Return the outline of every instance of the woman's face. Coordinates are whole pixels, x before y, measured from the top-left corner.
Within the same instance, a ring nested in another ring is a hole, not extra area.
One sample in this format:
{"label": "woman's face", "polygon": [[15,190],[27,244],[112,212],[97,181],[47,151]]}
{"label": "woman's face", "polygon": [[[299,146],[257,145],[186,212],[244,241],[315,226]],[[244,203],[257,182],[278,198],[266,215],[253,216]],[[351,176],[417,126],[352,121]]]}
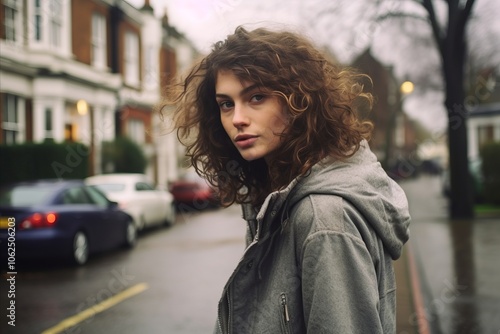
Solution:
{"label": "woman's face", "polygon": [[217,76],[216,87],[216,99],[219,106],[222,125],[235,146],[245,160],[250,161],[262,158],[267,159],[272,152],[281,145],[281,134],[285,131],[287,124],[285,111],[277,96],[273,95],[251,82],[242,82],[230,71],[220,71]]}

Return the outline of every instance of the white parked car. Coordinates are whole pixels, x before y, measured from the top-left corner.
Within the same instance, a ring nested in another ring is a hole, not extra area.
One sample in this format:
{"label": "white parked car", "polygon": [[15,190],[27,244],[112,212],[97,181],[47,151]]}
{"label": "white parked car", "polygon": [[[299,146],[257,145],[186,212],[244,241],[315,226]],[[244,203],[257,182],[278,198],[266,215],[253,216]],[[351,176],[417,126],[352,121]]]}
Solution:
{"label": "white parked car", "polygon": [[95,186],[104,193],[111,200],[118,203],[120,208],[132,216],[136,225],[138,230],[156,225],[168,225],[173,223],[175,219],[175,210],[173,202],[173,195],[168,191],[156,189],[145,174],[134,174],[107,174],[97,175],[86,178],[85,182],[86,184]]}

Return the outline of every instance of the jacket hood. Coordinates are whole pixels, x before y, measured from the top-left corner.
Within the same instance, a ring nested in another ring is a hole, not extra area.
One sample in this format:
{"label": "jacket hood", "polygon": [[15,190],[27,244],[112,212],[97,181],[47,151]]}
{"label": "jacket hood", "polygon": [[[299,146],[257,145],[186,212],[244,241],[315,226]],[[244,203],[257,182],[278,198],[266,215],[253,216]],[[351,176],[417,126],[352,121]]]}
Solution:
{"label": "jacket hood", "polygon": [[357,209],[376,232],[393,259],[397,259],[400,255],[404,244],[409,239],[409,229],[410,217],[406,195],[399,185],[387,175],[370,149],[367,142],[363,141],[358,151],[351,157],[343,161],[324,160],[313,167],[308,175],[299,179],[297,184],[290,193],[288,200],[290,207],[303,198],[313,194],[330,194],[339,196],[350,203]]}

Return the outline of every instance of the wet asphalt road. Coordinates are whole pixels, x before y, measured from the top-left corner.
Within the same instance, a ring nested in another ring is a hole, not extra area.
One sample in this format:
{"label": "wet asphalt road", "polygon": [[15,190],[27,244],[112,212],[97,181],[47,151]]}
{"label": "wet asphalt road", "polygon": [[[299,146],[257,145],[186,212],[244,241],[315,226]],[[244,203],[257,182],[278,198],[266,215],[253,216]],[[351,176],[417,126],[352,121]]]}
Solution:
{"label": "wet asphalt road", "polygon": [[[0,332],[25,334],[40,333],[56,325],[63,320],[89,308],[126,289],[137,285],[148,286],[145,290],[97,314],[93,312],[91,316],[61,333],[118,333],[123,334],[152,333],[211,333],[215,324],[217,303],[224,285],[243,252],[245,227],[238,206],[227,209],[218,209],[192,214],[179,214],[175,226],[152,230],[142,235],[136,248],[130,251],[121,250],[93,257],[85,266],[78,268],[50,264],[36,265],[31,264],[19,270],[16,279],[16,327],[9,326],[5,314],[7,298],[0,298],[2,312]],[[5,273],[0,284],[2,294],[7,294]]]}
{"label": "wet asphalt road", "polygon": [[[62,333],[108,333],[112,334],[161,333],[192,334],[212,332],[215,323],[217,303],[223,287],[243,252],[245,227],[238,206],[227,209],[219,209],[196,213],[179,214],[175,226],[152,230],[142,235],[136,248],[130,251],[121,250],[94,257],[83,267],[64,267],[47,263],[18,270],[16,281],[16,327],[9,326],[5,315],[7,298],[6,276],[2,274],[0,284],[0,333],[39,333],[82,311],[134,287],[142,286],[145,290],[81,321]],[[498,259],[500,252],[500,218],[476,219],[472,221],[453,222],[447,219],[445,198],[441,195],[439,179],[431,176],[402,182],[410,203],[412,218],[410,246],[416,258],[424,297],[425,319],[407,319],[411,322],[418,321],[429,326],[420,333],[443,334],[498,334],[500,330],[500,267]],[[401,330],[397,334],[409,333]]]}
{"label": "wet asphalt road", "polygon": [[405,181],[401,183],[408,197],[412,217],[410,243],[417,262],[424,305],[425,317],[417,320],[422,324],[421,333],[442,334],[500,334],[500,216],[478,217],[471,220],[452,220],[447,217],[448,202],[441,192],[441,180],[437,177],[424,176],[418,179]]}

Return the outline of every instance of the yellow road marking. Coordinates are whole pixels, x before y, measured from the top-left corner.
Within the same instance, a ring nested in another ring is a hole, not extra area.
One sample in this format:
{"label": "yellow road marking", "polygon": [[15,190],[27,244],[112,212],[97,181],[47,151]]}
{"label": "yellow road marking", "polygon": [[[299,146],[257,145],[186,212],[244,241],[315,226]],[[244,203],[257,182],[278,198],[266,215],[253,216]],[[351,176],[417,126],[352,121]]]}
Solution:
{"label": "yellow road marking", "polygon": [[57,325],[46,330],[41,333],[44,334],[56,334],[76,325],[84,320],[93,316],[123,301],[124,300],[144,291],[150,287],[145,283],[139,283],[93,306],[77,314],[62,321]]}

